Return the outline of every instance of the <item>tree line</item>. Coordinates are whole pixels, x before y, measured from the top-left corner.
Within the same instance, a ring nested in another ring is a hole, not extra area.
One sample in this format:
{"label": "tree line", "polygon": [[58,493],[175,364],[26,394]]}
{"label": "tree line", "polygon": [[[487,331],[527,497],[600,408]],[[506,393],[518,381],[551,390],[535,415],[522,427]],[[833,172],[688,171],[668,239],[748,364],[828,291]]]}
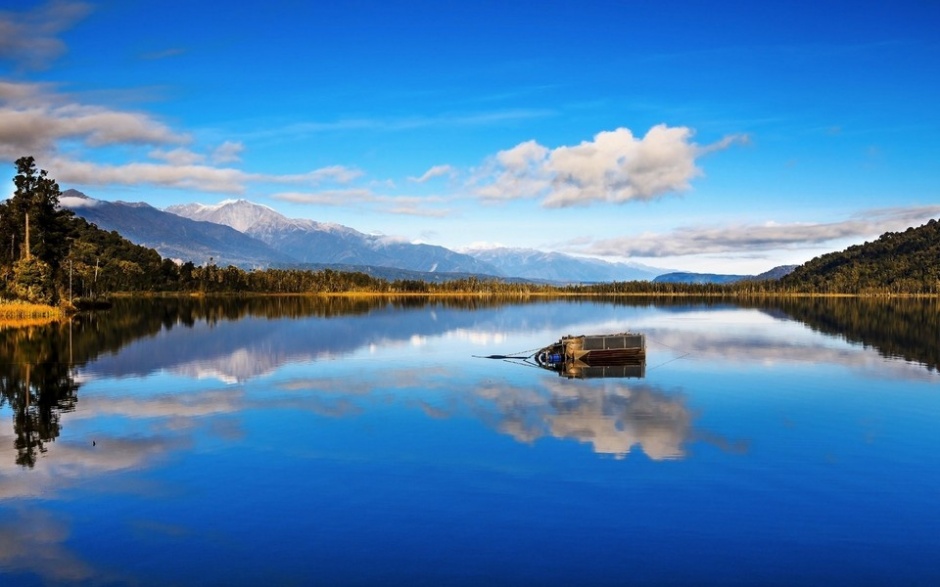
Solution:
{"label": "tree line", "polygon": [[795,293],[902,294],[940,294],[940,224],[936,220],[903,233],[887,233],[876,241],[818,257],[778,280],[746,280],[729,284],[693,284],[632,281],[561,286],[470,277],[438,282],[409,279],[388,280],[355,271],[284,269],[244,270],[232,265],[177,263],[148,248],[132,243],[114,231],[105,231],[59,206],[60,188],[45,170],[38,170],[33,156],[16,160],[15,194],[0,205],[0,298],[21,299],[36,303],[57,304],[97,298],[116,292],[261,293],[285,294],[357,292],[380,294],[608,295],[734,295]]}

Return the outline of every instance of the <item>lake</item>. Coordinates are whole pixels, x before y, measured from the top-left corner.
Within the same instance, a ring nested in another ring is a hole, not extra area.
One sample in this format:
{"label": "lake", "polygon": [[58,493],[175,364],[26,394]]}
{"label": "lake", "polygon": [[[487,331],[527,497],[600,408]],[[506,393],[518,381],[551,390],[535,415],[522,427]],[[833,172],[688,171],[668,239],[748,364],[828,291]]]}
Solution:
{"label": "lake", "polygon": [[[0,332],[0,584],[5,585],[936,585],[940,582],[940,304],[935,300],[782,299],[736,303],[721,300],[663,299],[496,301],[484,298],[444,299],[263,298],[120,301],[111,311],[80,316],[68,324]],[[492,354],[528,354],[566,335],[622,332],[646,334],[647,362],[633,377],[567,378],[525,362],[476,358]]]}

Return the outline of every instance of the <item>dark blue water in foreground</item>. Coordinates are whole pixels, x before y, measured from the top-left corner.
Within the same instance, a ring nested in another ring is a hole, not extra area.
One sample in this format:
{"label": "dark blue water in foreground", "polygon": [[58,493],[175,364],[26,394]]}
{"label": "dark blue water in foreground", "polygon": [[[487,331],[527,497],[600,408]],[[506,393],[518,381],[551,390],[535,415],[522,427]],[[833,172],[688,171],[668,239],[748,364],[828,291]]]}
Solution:
{"label": "dark blue water in foreground", "polygon": [[[177,585],[940,585],[940,377],[918,340],[891,346],[906,336],[890,329],[872,334],[832,309],[744,308],[726,304],[631,304],[550,302],[462,307],[435,302],[428,305],[372,303],[368,307],[208,314],[171,311],[131,335],[121,330],[120,308],[94,322],[27,334],[4,331],[4,402],[0,408],[0,584]],[[529,366],[472,357],[536,349],[565,335],[625,331],[645,332],[649,351],[644,378],[569,379]],[[66,366],[66,375],[48,381],[53,364]],[[29,350],[51,336],[53,350]]]}

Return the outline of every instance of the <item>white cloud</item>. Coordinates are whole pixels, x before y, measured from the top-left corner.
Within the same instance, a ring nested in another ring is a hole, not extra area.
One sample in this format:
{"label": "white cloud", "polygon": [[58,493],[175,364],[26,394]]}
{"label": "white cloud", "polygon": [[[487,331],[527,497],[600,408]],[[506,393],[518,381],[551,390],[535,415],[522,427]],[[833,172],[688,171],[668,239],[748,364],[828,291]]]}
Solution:
{"label": "white cloud", "polygon": [[334,206],[342,206],[352,204],[377,201],[378,197],[375,193],[367,189],[356,188],[350,189],[328,190],[310,193],[306,192],[283,192],[272,195],[273,199],[300,204],[308,204]]}
{"label": "white cloud", "polygon": [[299,174],[276,176],[281,178],[281,181],[290,182],[310,183],[315,185],[327,182],[331,182],[343,184],[348,183],[362,176],[364,173],[360,170],[339,165],[334,165],[315,170],[304,174]]}
{"label": "white cloud", "polygon": [[456,173],[456,169],[449,165],[438,165],[432,167],[419,177],[409,177],[408,180],[416,183],[424,183],[430,180],[438,177],[447,176],[453,177]]}
{"label": "white cloud", "polygon": [[438,218],[448,216],[452,213],[449,209],[434,207],[447,199],[436,196],[393,196],[378,194],[369,189],[361,188],[344,189],[327,190],[316,192],[283,192],[272,195],[274,199],[298,204],[353,207],[358,206],[371,206],[386,214],[403,215]]}
{"label": "white cloud", "polygon": [[172,131],[169,127],[144,113],[123,111],[69,102],[67,96],[54,93],[48,85],[1,82],[0,87],[0,156],[13,159],[28,153],[40,156],[53,153],[59,141],[66,140],[78,141],[89,147],[98,147],[125,144],[148,144],[153,145],[182,144],[189,141],[189,136]]}
{"label": "white cloud", "polygon": [[180,147],[169,151],[158,149],[153,150],[148,154],[152,158],[161,160],[173,165],[193,165],[201,163],[205,161],[206,157],[202,154],[196,153],[188,149]]}
{"label": "white cloud", "polygon": [[598,133],[592,141],[585,141],[575,146],[563,146],[551,150],[533,141],[524,142],[511,149],[500,152],[488,162],[475,180],[476,193],[485,199],[498,200],[525,198],[540,198],[544,207],[564,207],[602,202],[620,203],[637,200],[649,200],[690,189],[690,181],[702,173],[695,161],[701,156],[747,140],[745,136],[729,136],[711,145],[701,146],[691,142],[693,131],[686,127],[671,127],[657,124],[643,138],[635,137],[629,129],[623,128]]}
{"label": "white cloud", "polygon": [[[0,157],[11,161],[25,154],[36,155],[40,167],[48,170],[59,182],[83,185],[150,185],[215,192],[244,193],[249,182],[289,183],[315,185],[326,182],[347,183],[361,176],[360,170],[338,165],[321,168],[306,173],[278,175],[251,173],[235,168],[218,166],[239,161],[244,146],[241,142],[225,141],[206,154],[181,146],[168,149],[164,145],[180,145],[190,142],[190,136],[175,131],[147,114],[74,103],[71,96],[55,92],[50,85],[0,82]],[[73,150],[69,156],[60,155],[59,148],[62,141],[73,141],[90,148],[130,145],[153,145],[159,147],[149,151],[149,156],[159,162],[100,163],[87,160],[83,153]]]}
{"label": "white cloud", "polygon": [[59,182],[84,185],[140,185],[145,184],[184,189],[194,189],[211,192],[242,193],[247,182],[261,180],[259,176],[248,174],[240,170],[229,168],[219,168],[202,165],[157,164],[153,163],[132,163],[121,165],[112,165],[91,163],[62,158],[52,158],[46,167]]}
{"label": "white cloud", "polygon": [[501,151],[485,166],[484,175],[491,175],[491,181],[484,180],[482,186],[477,189],[477,194],[488,200],[503,200],[535,197],[547,191],[550,186],[549,177],[543,166],[550,150],[533,141],[528,141],[506,151]]}
{"label": "white cloud", "polygon": [[[427,218],[443,218],[451,216],[454,213],[449,209],[437,209],[427,208],[417,204],[402,203],[398,205],[386,208],[383,212],[396,215],[424,217]],[[417,242],[425,242],[423,241],[414,241]]]}
{"label": "white cloud", "polygon": [[29,100],[33,100],[40,96],[47,90],[48,86],[44,84],[32,83],[23,83],[11,82],[0,80],[0,100],[18,103],[24,103]]}
{"label": "white cloud", "polygon": [[184,151],[161,152],[164,158],[169,159],[167,163],[132,163],[117,165],[101,164],[58,157],[52,157],[43,165],[59,182],[83,185],[156,185],[165,187],[227,193],[243,193],[249,183],[304,183],[315,184],[325,178],[343,174],[335,168],[316,170],[304,174],[286,175],[273,175],[250,173],[234,168],[223,168],[206,165],[183,163],[188,159],[196,159],[195,154]]}
{"label": "white cloud", "polygon": [[221,164],[237,162],[241,160],[241,154],[244,150],[244,146],[241,142],[231,141],[225,141],[212,152],[211,158],[214,163]]}
{"label": "white cloud", "polygon": [[727,227],[681,227],[667,234],[646,234],[580,242],[568,247],[569,251],[592,255],[622,257],[669,257],[721,253],[735,253],[805,248],[827,242],[843,239],[859,239],[872,238],[889,231],[896,231],[921,224],[940,215],[940,205],[870,210],[839,222],[821,223],[740,225]]}
{"label": "white cloud", "polygon": [[100,201],[94,199],[77,197],[63,196],[59,198],[59,205],[68,209],[85,208],[90,208],[99,205]]}

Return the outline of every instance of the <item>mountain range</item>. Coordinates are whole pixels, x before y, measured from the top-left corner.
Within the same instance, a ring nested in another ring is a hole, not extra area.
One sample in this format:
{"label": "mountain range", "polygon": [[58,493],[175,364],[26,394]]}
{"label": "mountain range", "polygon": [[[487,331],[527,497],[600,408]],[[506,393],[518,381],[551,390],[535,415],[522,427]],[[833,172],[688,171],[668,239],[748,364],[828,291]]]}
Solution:
{"label": "mountain range", "polygon": [[709,283],[720,284],[733,283],[746,280],[777,280],[794,271],[799,266],[795,265],[781,265],[758,275],[745,275],[675,272],[667,273],[656,276],[652,281],[658,283],[676,283],[705,284]]}
{"label": "mountain range", "polygon": [[264,243],[228,226],[215,223],[195,221],[165,212],[144,203],[110,202],[91,198],[76,190],[62,191],[59,204],[104,230],[115,231],[133,243],[154,249],[165,258],[202,264],[212,261],[219,265],[231,264],[246,268],[267,266],[273,263],[291,263],[294,259],[273,249]]}
{"label": "mountain range", "polygon": [[[473,275],[561,283],[597,283],[617,281],[652,280],[671,271],[635,263],[614,263],[601,260],[527,249],[497,248],[458,252],[440,246],[412,243],[386,236],[364,234],[350,227],[306,219],[288,218],[269,207],[243,200],[227,200],[215,205],[192,204],[174,205],[162,211],[145,203],[111,202],[91,198],[76,190],[67,190],[60,196],[60,204],[105,230],[117,232],[132,242],[155,249],[164,257],[182,262],[189,261],[199,265],[212,262],[219,266],[234,265],[243,268],[285,267],[355,269],[377,276],[399,271],[437,281],[445,274]],[[674,274],[677,281],[694,282],[725,282],[752,277],[701,274]]]}

